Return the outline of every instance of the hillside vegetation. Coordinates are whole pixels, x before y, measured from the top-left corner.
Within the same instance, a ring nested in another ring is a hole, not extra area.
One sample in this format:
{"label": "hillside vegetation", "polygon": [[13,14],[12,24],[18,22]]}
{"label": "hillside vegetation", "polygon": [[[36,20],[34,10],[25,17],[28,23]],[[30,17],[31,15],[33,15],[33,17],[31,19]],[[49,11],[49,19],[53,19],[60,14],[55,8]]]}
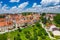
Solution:
{"label": "hillside vegetation", "polygon": [[20,28],[17,30],[7,33],[0,35],[0,40],[50,40],[50,38],[49,38],[47,33],[46,32],[41,26],[38,21],[37,23],[36,21],[35,25],[28,25],[28,27],[23,29],[20,29]]}

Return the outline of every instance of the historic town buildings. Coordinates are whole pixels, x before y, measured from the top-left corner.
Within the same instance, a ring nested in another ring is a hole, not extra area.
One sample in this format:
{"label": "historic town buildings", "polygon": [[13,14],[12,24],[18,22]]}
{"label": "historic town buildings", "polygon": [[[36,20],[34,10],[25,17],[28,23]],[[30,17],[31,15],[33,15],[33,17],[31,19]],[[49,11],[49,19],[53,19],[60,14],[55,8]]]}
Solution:
{"label": "historic town buildings", "polygon": [[7,15],[3,18],[0,18],[0,32],[8,31],[13,29],[16,28],[20,27],[24,27],[28,24],[32,24],[40,19],[40,14],[36,13],[38,14],[32,14],[24,16],[21,14],[11,14]]}

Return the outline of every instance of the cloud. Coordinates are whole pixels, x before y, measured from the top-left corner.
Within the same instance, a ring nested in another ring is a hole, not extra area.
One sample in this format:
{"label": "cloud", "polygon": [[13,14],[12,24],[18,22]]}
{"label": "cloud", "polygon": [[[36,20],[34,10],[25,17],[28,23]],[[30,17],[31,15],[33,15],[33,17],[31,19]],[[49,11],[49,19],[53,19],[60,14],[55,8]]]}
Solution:
{"label": "cloud", "polygon": [[[2,5],[2,3],[0,3],[1,4],[0,13],[15,13],[28,12],[50,12],[54,13],[52,12],[56,13],[60,13],[60,5],[55,5],[55,4],[54,2],[54,6],[45,7],[41,7],[45,5],[43,5],[44,3],[42,5],[42,2],[40,6],[40,4],[38,5],[37,3],[33,3],[32,7],[31,8],[23,9],[30,3],[26,2],[25,2],[18,5],[19,6],[8,7],[7,4]],[[47,2],[46,1],[46,5],[50,5],[48,4],[47,3],[49,2]],[[58,1],[57,0],[57,2],[58,2]]]}
{"label": "cloud", "polygon": [[2,3],[3,3],[1,0],[0,5],[0,9],[2,7]]}
{"label": "cloud", "polygon": [[18,7],[14,6],[10,9],[18,9],[16,8]]}
{"label": "cloud", "polygon": [[[32,8],[28,8],[28,9],[26,9],[26,12],[46,12],[46,13],[51,12],[51,13],[60,13],[60,5],[50,6],[49,7],[42,7],[42,5],[37,5],[37,4],[35,4],[36,6],[33,7],[32,5]],[[34,4],[33,4],[34,5]]]}
{"label": "cloud", "polygon": [[23,11],[24,9],[28,4],[28,2],[25,2],[17,6],[12,6],[14,7],[9,8],[6,4],[2,6],[1,10],[0,8],[0,13],[19,13]]}
{"label": "cloud", "polygon": [[2,0],[0,3],[3,3]]}
{"label": "cloud", "polygon": [[[5,3],[4,6],[1,6],[0,11],[0,13],[7,13],[9,11],[7,9],[9,8]],[[1,5],[2,5],[2,4],[1,3]]]}
{"label": "cloud", "polygon": [[10,0],[10,2],[19,2],[21,0]]}
{"label": "cloud", "polygon": [[12,13],[16,13],[18,10],[19,9],[15,6],[12,7],[12,9],[11,7],[9,11]]}
{"label": "cloud", "polygon": [[56,5],[60,3],[60,0],[43,0],[39,3],[42,3],[40,4],[44,6],[51,5]]}
{"label": "cloud", "polygon": [[5,4],[6,5],[2,6],[2,10],[7,9],[8,9],[7,5]]}
{"label": "cloud", "polygon": [[10,12],[15,13],[19,13],[23,11],[24,9],[28,4],[28,2],[25,2],[23,3],[19,5],[18,4],[18,8],[17,6],[12,6],[14,7],[10,8]]}
{"label": "cloud", "polygon": [[42,5],[37,5],[37,3],[33,3],[32,7],[25,10],[27,12],[39,12],[40,11],[41,13]]}
{"label": "cloud", "polygon": [[20,8],[25,8],[28,4],[28,2],[25,2],[21,4],[17,7]]}
{"label": "cloud", "polygon": [[37,3],[34,3],[32,7],[36,7]]}
{"label": "cloud", "polygon": [[1,4],[0,2],[0,9],[2,5]]}
{"label": "cloud", "polygon": [[37,3],[34,3],[32,7],[42,7],[42,5],[37,5]]}
{"label": "cloud", "polygon": [[54,13],[60,13],[60,5],[55,5],[57,6],[53,6],[47,7],[42,9],[42,13],[43,12],[49,13],[47,12]]}

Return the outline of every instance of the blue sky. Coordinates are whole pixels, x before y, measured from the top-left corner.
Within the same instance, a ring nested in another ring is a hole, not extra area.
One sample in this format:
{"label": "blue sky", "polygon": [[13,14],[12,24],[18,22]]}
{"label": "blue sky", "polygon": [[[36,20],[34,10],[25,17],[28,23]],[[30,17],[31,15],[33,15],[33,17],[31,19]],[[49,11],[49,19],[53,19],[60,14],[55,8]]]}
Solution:
{"label": "blue sky", "polygon": [[27,12],[60,12],[60,0],[0,0],[0,13],[14,13]]}
{"label": "blue sky", "polygon": [[34,2],[35,3],[40,4],[41,0],[19,0],[19,2],[14,1],[16,2],[10,2],[10,0],[0,0],[0,2],[3,2],[2,5],[6,4],[10,7],[17,6],[22,3],[26,2],[30,2],[29,3],[27,6],[27,8],[32,6]]}

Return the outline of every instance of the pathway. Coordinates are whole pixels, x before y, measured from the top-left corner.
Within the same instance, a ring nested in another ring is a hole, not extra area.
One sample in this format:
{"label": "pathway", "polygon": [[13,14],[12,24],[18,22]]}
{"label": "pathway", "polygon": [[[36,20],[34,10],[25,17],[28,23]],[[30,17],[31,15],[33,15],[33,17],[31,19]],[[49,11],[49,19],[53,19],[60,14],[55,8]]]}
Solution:
{"label": "pathway", "polygon": [[48,34],[48,36],[49,36],[51,40],[54,39],[56,39],[50,35],[50,34],[44,26],[45,25],[41,22],[39,23],[43,26],[41,27],[44,28]]}

